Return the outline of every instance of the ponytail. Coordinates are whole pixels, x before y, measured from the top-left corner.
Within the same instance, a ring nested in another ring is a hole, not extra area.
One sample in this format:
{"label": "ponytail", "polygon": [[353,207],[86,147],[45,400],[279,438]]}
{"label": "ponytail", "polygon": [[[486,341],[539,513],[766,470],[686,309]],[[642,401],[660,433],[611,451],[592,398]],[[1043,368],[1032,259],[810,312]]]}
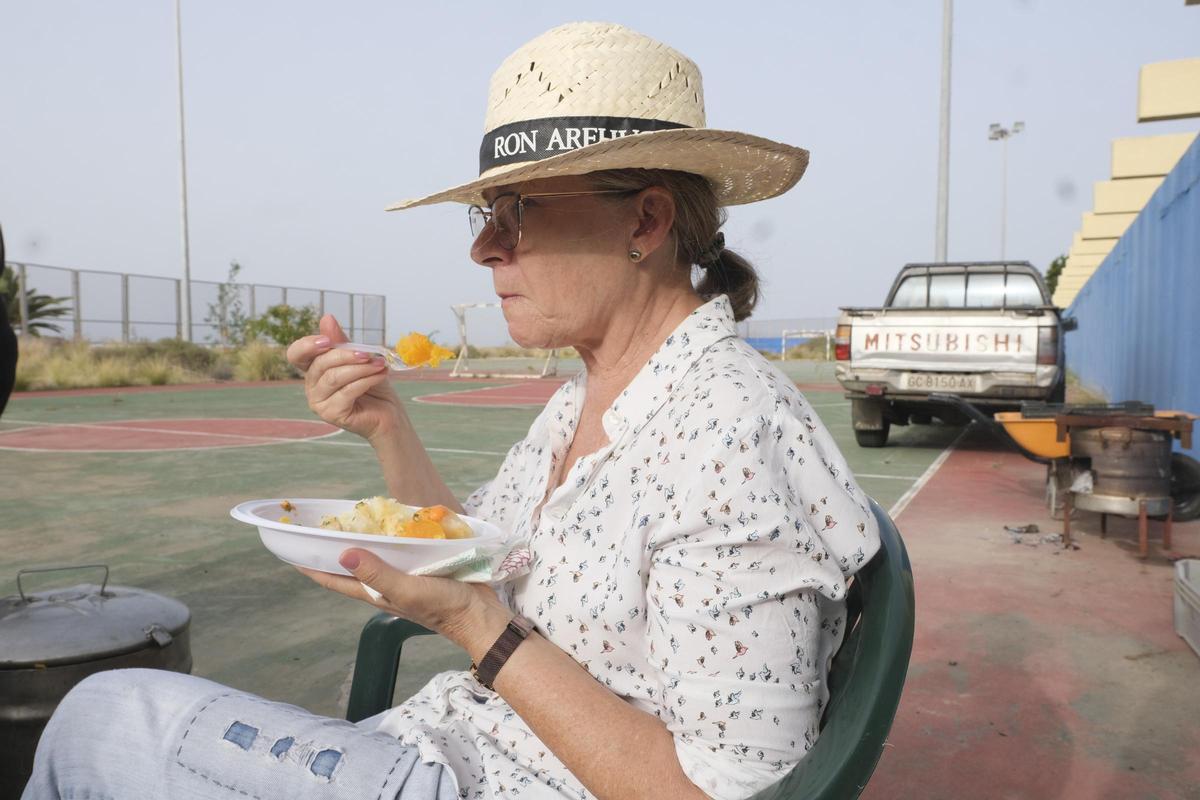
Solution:
{"label": "ponytail", "polygon": [[700,266],[703,270],[703,276],[696,288],[697,293],[707,299],[723,294],[728,295],[735,321],[742,321],[750,316],[759,298],[759,279],[753,266],[741,256],[728,249],[722,249],[716,259]]}

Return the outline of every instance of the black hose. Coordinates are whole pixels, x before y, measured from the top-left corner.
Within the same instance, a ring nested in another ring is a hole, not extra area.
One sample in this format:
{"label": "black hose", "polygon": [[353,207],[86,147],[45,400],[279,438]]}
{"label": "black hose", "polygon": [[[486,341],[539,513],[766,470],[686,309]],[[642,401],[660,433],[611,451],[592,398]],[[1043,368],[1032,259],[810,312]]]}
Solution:
{"label": "black hose", "polygon": [[928,401],[944,405],[950,405],[991,431],[1025,457],[1037,463],[1048,465],[1052,463],[1051,459],[1035,454],[1024,447],[1014,439],[1002,425],[980,411],[971,404],[958,395],[946,393],[931,393],[928,397]]}

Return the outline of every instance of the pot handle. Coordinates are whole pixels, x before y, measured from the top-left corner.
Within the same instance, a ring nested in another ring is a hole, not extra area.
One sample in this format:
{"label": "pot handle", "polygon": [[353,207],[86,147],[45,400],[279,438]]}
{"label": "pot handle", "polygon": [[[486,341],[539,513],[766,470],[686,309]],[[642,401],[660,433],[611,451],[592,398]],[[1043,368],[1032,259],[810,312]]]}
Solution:
{"label": "pot handle", "polygon": [[24,594],[21,584],[21,577],[26,574],[40,573],[84,569],[104,569],[104,577],[99,594],[103,597],[109,576],[109,568],[107,564],[87,564],[85,565],[79,565],[35,568],[28,568],[19,570],[16,577],[18,591],[22,601],[27,603],[32,601]]}

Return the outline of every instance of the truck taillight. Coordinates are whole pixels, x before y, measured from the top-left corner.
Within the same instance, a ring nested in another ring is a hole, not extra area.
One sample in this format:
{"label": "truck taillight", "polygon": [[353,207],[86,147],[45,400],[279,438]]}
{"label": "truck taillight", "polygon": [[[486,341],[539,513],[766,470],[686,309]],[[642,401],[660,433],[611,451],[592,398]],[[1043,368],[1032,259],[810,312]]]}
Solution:
{"label": "truck taillight", "polygon": [[845,361],[850,360],[851,325],[847,324],[841,324],[836,327],[835,338],[835,359],[839,361]]}
{"label": "truck taillight", "polygon": [[1058,361],[1058,332],[1057,327],[1040,327],[1038,333],[1037,365],[1056,365]]}

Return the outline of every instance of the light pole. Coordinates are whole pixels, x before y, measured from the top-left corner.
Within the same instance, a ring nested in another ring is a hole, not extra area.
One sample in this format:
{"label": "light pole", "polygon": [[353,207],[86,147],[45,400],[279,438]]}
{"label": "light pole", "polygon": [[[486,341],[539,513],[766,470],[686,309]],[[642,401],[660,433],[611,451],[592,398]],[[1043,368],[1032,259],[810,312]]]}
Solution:
{"label": "light pole", "polygon": [[1020,121],[1015,121],[1010,128],[1005,128],[998,123],[994,123],[989,126],[989,140],[1000,140],[1002,144],[1002,191],[1000,245],[1000,260],[1005,261],[1007,188],[1007,147],[1008,139],[1024,130],[1024,123]]}
{"label": "light pole", "polygon": [[944,0],[943,6],[941,84],[939,127],[939,147],[935,247],[935,262],[945,262],[947,258],[950,127],[951,57],[953,0]]}
{"label": "light pole", "polygon": [[180,0],[175,0],[176,41],[180,153],[181,197],[183,269],[181,313],[182,331],[185,341],[192,342],[193,336],[190,273],[190,256],[187,197],[187,180],[183,82],[183,71]]}

